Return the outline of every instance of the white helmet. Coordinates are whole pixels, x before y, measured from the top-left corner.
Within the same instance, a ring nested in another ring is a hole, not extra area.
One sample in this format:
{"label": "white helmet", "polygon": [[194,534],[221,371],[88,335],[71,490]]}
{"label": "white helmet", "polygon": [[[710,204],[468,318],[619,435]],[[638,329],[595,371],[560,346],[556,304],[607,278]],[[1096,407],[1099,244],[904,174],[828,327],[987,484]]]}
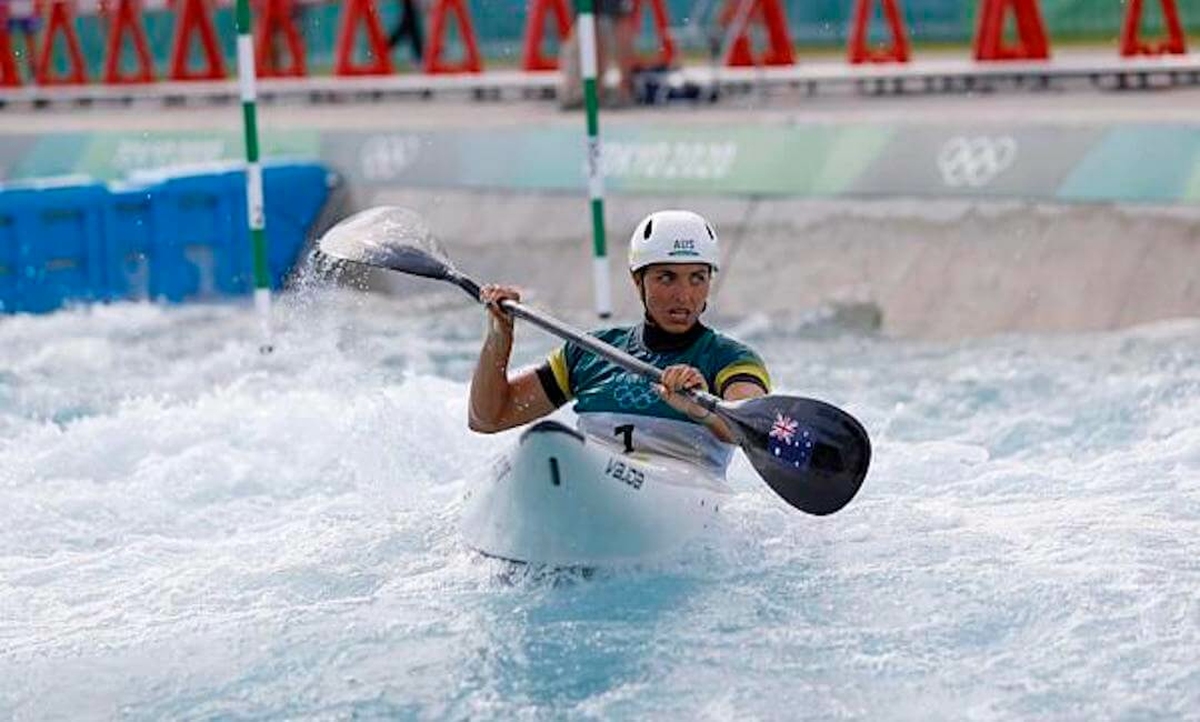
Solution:
{"label": "white helmet", "polygon": [[649,265],[662,263],[673,264],[701,263],[710,265],[713,271],[719,270],[719,244],[717,236],[711,225],[701,216],[690,211],[674,210],[663,210],[652,213],[639,223],[630,240],[628,261],[630,271],[635,272]]}

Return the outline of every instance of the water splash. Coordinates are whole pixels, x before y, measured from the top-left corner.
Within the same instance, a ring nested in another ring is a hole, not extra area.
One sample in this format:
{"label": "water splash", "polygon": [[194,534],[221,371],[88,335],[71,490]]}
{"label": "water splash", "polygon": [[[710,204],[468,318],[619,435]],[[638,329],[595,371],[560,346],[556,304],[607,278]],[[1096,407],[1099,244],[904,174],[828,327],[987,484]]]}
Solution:
{"label": "water splash", "polygon": [[[828,520],[802,517],[774,499],[741,458],[730,472],[737,490],[713,536],[652,565],[567,579],[524,574],[466,551],[456,533],[462,491],[514,436],[480,437],[465,430],[465,393],[483,322],[479,308],[418,314],[402,301],[330,289],[316,270],[279,304],[277,353],[257,355],[254,315],[237,305],[170,308],[129,303],[3,321],[0,338],[0,716],[13,719],[254,717],[597,718],[1182,718],[1199,707],[1200,602],[1200,324],[1180,321],[1111,334],[1051,338],[1013,337],[958,344],[906,344],[865,336],[754,333],[781,391],[826,398],[853,411],[876,437],[875,466],[856,502]],[[517,365],[538,360],[556,342],[540,334],[520,335]]]}

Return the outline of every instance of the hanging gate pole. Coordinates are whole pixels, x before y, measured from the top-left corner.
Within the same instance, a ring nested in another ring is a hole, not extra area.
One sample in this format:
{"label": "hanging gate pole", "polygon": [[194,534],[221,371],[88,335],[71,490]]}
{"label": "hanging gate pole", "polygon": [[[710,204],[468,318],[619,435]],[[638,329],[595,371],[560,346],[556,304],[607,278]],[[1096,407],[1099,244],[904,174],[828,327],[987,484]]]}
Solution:
{"label": "hanging gate pole", "polygon": [[237,0],[236,9],[238,77],[243,114],[243,125],[246,154],[246,181],[247,219],[253,257],[254,297],[256,309],[260,319],[262,338],[260,351],[267,354],[272,350],[271,297],[267,247],[262,170],[260,165],[256,102],[256,74],[251,12],[249,0]]}
{"label": "hanging gate pole", "polygon": [[580,0],[577,24],[587,123],[586,160],[593,235],[593,275],[596,312],[600,318],[607,318],[612,315],[611,292],[611,280],[607,258],[604,210],[604,178],[602,160],[602,146],[599,133],[599,103],[597,81],[597,48],[594,9],[594,0]]}

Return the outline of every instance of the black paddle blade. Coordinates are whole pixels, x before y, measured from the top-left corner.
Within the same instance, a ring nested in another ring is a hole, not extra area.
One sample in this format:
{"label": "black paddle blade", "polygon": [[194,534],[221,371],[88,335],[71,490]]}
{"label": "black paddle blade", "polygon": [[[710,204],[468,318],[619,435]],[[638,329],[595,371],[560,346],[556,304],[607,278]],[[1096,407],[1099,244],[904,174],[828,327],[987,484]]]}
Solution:
{"label": "black paddle blade", "polygon": [[835,406],[812,399],[782,396],[768,396],[723,406],[726,415],[736,421],[742,434],[741,446],[757,471],[773,490],[792,506],[813,515],[829,515],[843,508],[857,493],[867,473],[871,455],[870,441],[866,431],[856,419]]}
{"label": "black paddle blade", "polygon": [[455,275],[455,270],[436,241],[432,232],[421,217],[414,211],[400,207],[382,206],[362,211],[341,221],[323,235],[319,242],[321,252],[331,257],[375,267],[383,268],[434,279],[445,280]]}

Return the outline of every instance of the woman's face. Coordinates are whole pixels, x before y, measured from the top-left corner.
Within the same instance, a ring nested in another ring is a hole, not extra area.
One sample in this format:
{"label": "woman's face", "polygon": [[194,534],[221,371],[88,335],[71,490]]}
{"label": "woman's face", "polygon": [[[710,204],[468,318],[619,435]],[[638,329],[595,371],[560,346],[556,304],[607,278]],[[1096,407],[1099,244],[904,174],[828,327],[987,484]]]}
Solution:
{"label": "woman's face", "polygon": [[705,306],[710,289],[711,269],[707,264],[652,264],[644,269],[639,282],[635,279],[643,298],[649,317],[661,328],[672,333],[686,332],[696,323]]}

